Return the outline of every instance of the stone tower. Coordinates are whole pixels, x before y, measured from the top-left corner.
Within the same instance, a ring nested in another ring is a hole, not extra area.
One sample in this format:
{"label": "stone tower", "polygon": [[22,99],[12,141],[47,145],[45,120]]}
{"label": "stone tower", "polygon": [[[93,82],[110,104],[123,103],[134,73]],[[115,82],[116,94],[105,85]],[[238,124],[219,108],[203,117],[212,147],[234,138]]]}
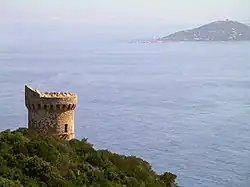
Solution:
{"label": "stone tower", "polygon": [[41,92],[35,89],[25,86],[25,104],[28,109],[28,128],[33,131],[35,131],[41,134],[48,135],[55,135],[59,136],[63,140],[69,140],[74,138],[74,110],[76,106],[77,102],[77,96],[75,93],[61,92]]}

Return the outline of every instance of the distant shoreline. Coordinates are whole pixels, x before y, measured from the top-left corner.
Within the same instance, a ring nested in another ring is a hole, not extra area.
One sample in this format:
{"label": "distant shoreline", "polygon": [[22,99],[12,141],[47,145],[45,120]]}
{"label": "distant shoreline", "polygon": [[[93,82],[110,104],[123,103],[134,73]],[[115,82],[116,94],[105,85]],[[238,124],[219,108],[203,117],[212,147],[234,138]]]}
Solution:
{"label": "distant shoreline", "polygon": [[207,43],[205,44],[210,43],[245,43],[250,42],[250,40],[233,41],[142,41],[138,40],[140,41],[130,41],[127,43],[134,44],[167,44],[176,43],[174,44],[179,43]]}
{"label": "distant shoreline", "polygon": [[231,21],[227,20],[225,21],[217,21],[201,26],[200,27],[188,30],[184,30],[173,33],[167,36],[155,39],[136,40],[131,43],[161,43],[182,42],[235,42],[250,41],[250,27],[247,25],[235,21]]}

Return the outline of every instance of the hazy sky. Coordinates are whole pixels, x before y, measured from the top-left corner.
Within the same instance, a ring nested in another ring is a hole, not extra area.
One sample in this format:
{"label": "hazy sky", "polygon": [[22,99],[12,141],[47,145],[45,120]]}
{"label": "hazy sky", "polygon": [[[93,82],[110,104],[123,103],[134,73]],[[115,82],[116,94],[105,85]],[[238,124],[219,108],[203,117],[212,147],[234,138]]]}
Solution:
{"label": "hazy sky", "polygon": [[215,20],[228,19],[243,21],[250,20],[250,0],[71,0],[73,1],[65,0],[0,0],[0,22],[11,23],[28,23],[32,22],[41,23],[53,23],[92,24],[96,25],[103,24],[143,24],[162,23],[166,24],[170,23],[202,23]]}

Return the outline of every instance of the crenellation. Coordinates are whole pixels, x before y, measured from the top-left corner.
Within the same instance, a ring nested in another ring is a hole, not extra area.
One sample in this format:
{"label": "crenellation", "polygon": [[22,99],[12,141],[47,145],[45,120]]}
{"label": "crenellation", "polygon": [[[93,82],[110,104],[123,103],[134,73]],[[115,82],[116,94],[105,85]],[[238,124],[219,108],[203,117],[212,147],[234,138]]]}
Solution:
{"label": "crenellation", "polygon": [[55,135],[59,136],[62,140],[69,140],[74,138],[74,110],[77,104],[77,96],[75,93],[63,92],[41,92],[38,90],[25,86],[25,104],[28,109],[28,125],[30,130],[33,130],[41,134],[50,135]]}
{"label": "crenellation", "polygon": [[75,97],[76,95],[75,93],[67,92],[41,92],[40,95],[40,97],[49,98],[56,98],[71,97]]}

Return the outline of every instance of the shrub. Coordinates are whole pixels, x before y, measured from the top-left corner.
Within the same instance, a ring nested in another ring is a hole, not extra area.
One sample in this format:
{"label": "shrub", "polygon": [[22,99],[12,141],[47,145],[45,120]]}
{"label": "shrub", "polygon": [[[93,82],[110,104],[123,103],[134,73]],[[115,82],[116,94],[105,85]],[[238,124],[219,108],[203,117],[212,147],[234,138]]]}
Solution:
{"label": "shrub", "polygon": [[175,183],[176,175],[167,172],[161,175],[157,175],[152,169],[149,163],[139,158],[131,156],[128,157],[112,153],[106,150],[95,150],[92,145],[88,143],[86,138],[80,141],[75,139],[68,142],[64,142],[54,137],[45,137],[35,133],[29,132],[25,127],[12,132],[8,130],[0,133],[0,186],[12,187],[76,187],[80,186],[91,187],[164,187],[175,187],[178,185]]}

